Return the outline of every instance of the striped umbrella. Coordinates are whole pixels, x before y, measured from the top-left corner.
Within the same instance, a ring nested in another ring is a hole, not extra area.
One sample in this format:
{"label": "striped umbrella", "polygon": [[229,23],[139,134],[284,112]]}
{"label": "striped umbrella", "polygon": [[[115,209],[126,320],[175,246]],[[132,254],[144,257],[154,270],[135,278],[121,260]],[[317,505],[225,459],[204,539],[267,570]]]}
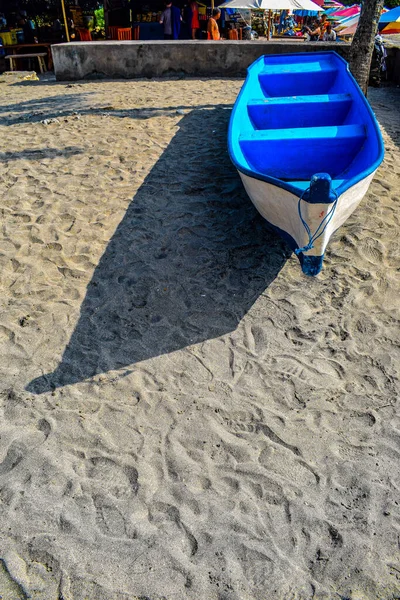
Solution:
{"label": "striped umbrella", "polygon": [[339,36],[347,36],[354,35],[358,25],[358,21],[352,25],[341,30],[338,33]]}
{"label": "striped umbrella", "polygon": [[386,27],[379,32],[382,34],[400,34],[400,19],[399,21],[393,22],[390,23],[385,26]]}
{"label": "striped umbrella", "polygon": [[326,3],[323,4],[324,12],[327,16],[334,13],[335,12],[340,8],[336,7],[332,7],[328,9],[326,9]]}
{"label": "striped umbrella", "polygon": [[400,6],[397,7],[382,14],[378,26],[380,33],[385,34],[393,34],[400,33]]}
{"label": "striped umbrella", "polygon": [[341,3],[336,1],[337,0],[325,0],[322,6],[325,10],[325,12],[329,11],[334,12],[332,11],[337,10],[345,8]]}
{"label": "striped umbrella", "polygon": [[397,7],[387,11],[382,14],[380,18],[380,23],[386,23],[395,22],[399,20],[400,20],[400,6],[397,6]]}
{"label": "striped umbrella", "polygon": [[361,9],[359,5],[353,5],[353,6],[330,13],[330,17],[335,18],[343,18],[353,16],[356,14],[359,14]]}
{"label": "striped umbrella", "polygon": [[361,13],[357,13],[357,14],[341,19],[338,23],[335,28],[339,28],[348,27],[358,22]]}

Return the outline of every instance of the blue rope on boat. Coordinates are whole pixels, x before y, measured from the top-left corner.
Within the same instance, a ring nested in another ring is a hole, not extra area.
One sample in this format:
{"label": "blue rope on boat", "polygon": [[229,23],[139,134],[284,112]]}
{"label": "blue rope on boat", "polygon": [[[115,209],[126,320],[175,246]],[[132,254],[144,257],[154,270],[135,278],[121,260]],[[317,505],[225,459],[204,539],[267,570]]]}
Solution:
{"label": "blue rope on boat", "polygon": [[[335,190],[331,190],[335,195],[335,199],[333,203],[331,208],[324,217],[316,230],[314,234],[312,234],[309,226],[302,216],[301,209],[301,202],[305,194],[311,190],[308,187],[302,194],[299,199],[298,204],[298,210],[299,216],[308,235],[309,240],[307,245],[301,248],[295,249],[295,255],[305,252],[314,248],[314,244],[319,237],[323,234],[327,226],[331,220],[335,212],[337,206],[338,200],[338,195]],[[321,226],[323,228],[321,231]]]}

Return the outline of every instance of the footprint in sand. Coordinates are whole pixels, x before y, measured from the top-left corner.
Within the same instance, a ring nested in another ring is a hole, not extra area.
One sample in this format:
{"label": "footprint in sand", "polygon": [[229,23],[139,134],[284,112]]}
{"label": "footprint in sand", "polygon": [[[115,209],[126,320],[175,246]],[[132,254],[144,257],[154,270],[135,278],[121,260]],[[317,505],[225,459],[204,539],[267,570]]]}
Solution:
{"label": "footprint in sand", "polygon": [[274,571],[274,564],[271,558],[264,554],[248,547],[243,544],[240,550],[240,556],[244,572],[245,572],[246,578],[252,585],[255,588],[263,591],[268,588],[269,583]]}
{"label": "footprint in sand", "polygon": [[150,512],[150,521],[167,532],[169,536],[174,536],[175,532],[181,537],[182,549],[187,552],[190,556],[194,556],[198,550],[198,542],[194,535],[190,531],[188,527],[181,520],[180,512],[177,507],[160,502],[156,502]]}
{"label": "footprint in sand", "polygon": [[31,218],[30,216],[26,214],[15,213],[12,215],[15,221],[19,221],[22,222],[27,223],[31,222]]}
{"label": "footprint in sand", "polygon": [[69,277],[75,279],[82,279],[86,277],[87,277],[87,273],[85,271],[81,271],[77,269],[72,269],[65,267],[58,267],[59,272],[65,277]]}
{"label": "footprint in sand", "polygon": [[14,335],[11,329],[9,329],[2,325],[0,325],[0,341],[3,340],[12,340],[12,339]]}
{"label": "footprint in sand", "polygon": [[384,248],[382,244],[378,240],[371,238],[367,238],[360,243],[358,247],[358,251],[360,255],[365,257],[368,261],[376,265],[381,264],[383,260],[384,254]]}
{"label": "footprint in sand", "polygon": [[386,190],[391,191],[391,186],[385,181],[381,179],[375,179],[374,182],[376,184],[378,184]]}
{"label": "footprint in sand", "polygon": [[46,244],[46,247],[51,250],[62,251],[63,247],[62,245],[56,242],[53,242]]}
{"label": "footprint in sand", "polygon": [[38,428],[44,435],[46,441],[49,436],[52,430],[52,428],[49,422],[44,418],[42,418],[38,423]]}
{"label": "footprint in sand", "polygon": [[357,331],[363,335],[372,336],[376,334],[378,327],[377,325],[371,318],[364,314],[365,315],[360,315],[360,317],[357,321],[355,326]]}
{"label": "footprint in sand", "polygon": [[8,450],[5,458],[1,464],[0,462],[0,476],[10,472],[19,465],[26,455],[28,451],[26,447],[18,441],[13,441]]}
{"label": "footprint in sand", "polygon": [[69,232],[72,228],[76,221],[76,218],[66,212],[59,217],[62,224],[61,227],[64,231]]}
{"label": "footprint in sand", "polygon": [[104,457],[95,457],[87,461],[86,471],[88,478],[92,480],[94,489],[102,490],[103,493],[108,492],[116,498],[130,498],[136,495],[139,487],[138,480],[138,472],[134,467],[125,465],[119,465],[111,459]]}
{"label": "footprint in sand", "polygon": [[124,518],[118,508],[101,496],[95,496],[93,500],[96,510],[96,522],[98,527],[102,532],[105,535],[118,538],[127,537],[127,532]]}
{"label": "footprint in sand", "polygon": [[19,584],[14,580],[9,572],[6,564],[4,560],[0,558],[0,598],[6,600],[27,600],[29,597],[20,584]]}
{"label": "footprint in sand", "polygon": [[267,334],[265,330],[261,327],[257,325],[247,326],[245,324],[244,333],[244,346],[252,353],[257,355],[266,353],[268,346]]}

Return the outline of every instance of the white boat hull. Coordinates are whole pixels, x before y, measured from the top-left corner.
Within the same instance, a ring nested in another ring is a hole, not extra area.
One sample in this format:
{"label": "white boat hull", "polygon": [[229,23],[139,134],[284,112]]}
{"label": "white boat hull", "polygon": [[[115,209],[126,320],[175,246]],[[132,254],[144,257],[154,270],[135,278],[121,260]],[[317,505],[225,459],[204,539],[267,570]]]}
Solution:
{"label": "white boat hull", "polygon": [[[261,180],[253,178],[238,171],[247,193],[260,214],[272,225],[278,228],[293,239],[294,244],[300,249],[306,247],[310,241],[309,236],[301,219],[298,208],[299,197],[292,193],[282,188]],[[333,215],[327,224],[321,236],[316,239],[311,249],[302,251],[303,257],[320,257],[322,266],[323,256],[331,235],[344,223],[357,207],[366,193],[375,173],[375,171],[339,196]],[[308,225],[312,235],[316,232],[323,218],[332,210],[333,204],[311,203],[301,200],[301,216]],[[316,272],[310,272],[314,276]]]}

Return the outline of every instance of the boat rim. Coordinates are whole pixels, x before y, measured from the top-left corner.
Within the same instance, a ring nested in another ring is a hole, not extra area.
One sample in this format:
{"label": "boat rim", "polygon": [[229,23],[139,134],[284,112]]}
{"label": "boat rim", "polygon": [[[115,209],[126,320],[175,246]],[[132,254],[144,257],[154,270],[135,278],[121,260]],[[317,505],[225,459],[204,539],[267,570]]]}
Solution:
{"label": "boat rim", "polygon": [[[340,195],[376,171],[383,160],[384,156],[384,144],[379,124],[373,111],[367,99],[363,93],[358,83],[350,71],[349,65],[347,61],[335,51],[325,51],[315,52],[315,54],[322,55],[334,55],[344,64],[349,75],[355,85],[355,87],[371,118],[376,130],[379,153],[377,159],[367,168],[360,172],[357,176],[347,179],[342,183],[338,187],[334,188],[337,195]],[[273,57],[282,57],[282,54],[269,54],[267,55],[262,55],[247,68],[247,75],[232,110],[228,131],[228,148],[231,159],[238,171],[252,178],[272,184],[284,189],[296,195],[303,194],[304,189],[294,185],[287,181],[246,168],[236,160],[232,145],[232,130],[234,118],[247,82],[250,77],[250,69],[259,62],[264,61],[264,56]],[[311,52],[295,52],[295,56],[310,56]],[[291,57],[292,53],[287,55]],[[336,181],[332,178],[332,182]]]}

